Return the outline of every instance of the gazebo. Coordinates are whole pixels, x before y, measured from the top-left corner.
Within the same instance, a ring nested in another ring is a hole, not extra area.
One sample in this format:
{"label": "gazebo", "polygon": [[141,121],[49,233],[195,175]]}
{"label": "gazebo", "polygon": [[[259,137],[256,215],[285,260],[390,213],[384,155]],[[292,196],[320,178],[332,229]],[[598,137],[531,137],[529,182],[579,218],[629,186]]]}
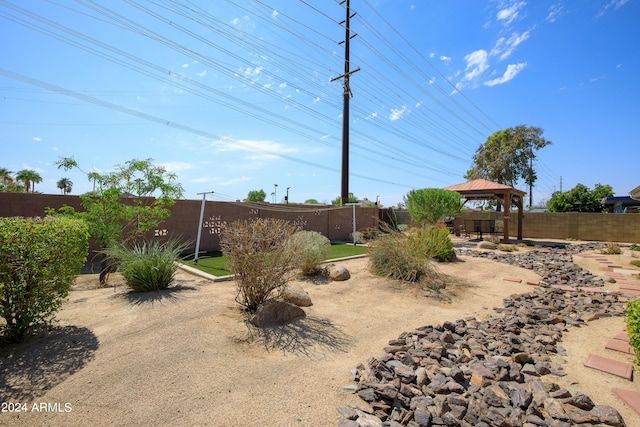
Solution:
{"label": "gazebo", "polygon": [[443,188],[445,189],[459,192],[465,200],[464,203],[471,200],[495,200],[502,206],[503,216],[503,224],[504,242],[509,242],[509,222],[511,205],[515,203],[518,209],[518,224],[517,239],[522,241],[523,200],[526,193],[507,185],[496,183],[482,179],[477,179]]}

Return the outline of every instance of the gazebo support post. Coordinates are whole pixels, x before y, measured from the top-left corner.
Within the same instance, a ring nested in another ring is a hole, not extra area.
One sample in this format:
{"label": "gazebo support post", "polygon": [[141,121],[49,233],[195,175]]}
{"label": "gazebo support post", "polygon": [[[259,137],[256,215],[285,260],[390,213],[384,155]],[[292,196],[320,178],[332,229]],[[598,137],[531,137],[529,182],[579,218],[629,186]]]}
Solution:
{"label": "gazebo support post", "polygon": [[511,195],[509,192],[505,192],[504,196],[502,200],[503,208],[503,243],[509,243],[509,229],[510,215]]}
{"label": "gazebo support post", "polygon": [[517,197],[518,217],[518,232],[517,236],[519,241],[523,240],[522,224],[524,215],[523,212],[523,201],[522,197]]}

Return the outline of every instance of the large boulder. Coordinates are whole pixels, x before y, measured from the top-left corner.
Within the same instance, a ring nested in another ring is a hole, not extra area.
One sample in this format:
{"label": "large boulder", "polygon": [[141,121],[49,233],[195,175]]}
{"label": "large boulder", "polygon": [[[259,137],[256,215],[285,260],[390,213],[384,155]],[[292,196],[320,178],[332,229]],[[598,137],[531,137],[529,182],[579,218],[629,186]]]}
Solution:
{"label": "large boulder", "polygon": [[333,264],[329,264],[324,267],[323,272],[324,276],[328,277],[334,281],[344,281],[350,279],[350,273],[346,267]]}
{"label": "large boulder", "polygon": [[285,301],[275,300],[268,300],[260,305],[250,320],[252,324],[258,327],[273,326],[282,325],[294,319],[305,316],[304,310],[294,304]]}
{"label": "large boulder", "polygon": [[281,298],[285,301],[294,304],[300,307],[307,307],[312,305],[311,299],[309,295],[301,286],[297,285],[290,285],[290,284],[285,287],[283,293],[282,291]]}

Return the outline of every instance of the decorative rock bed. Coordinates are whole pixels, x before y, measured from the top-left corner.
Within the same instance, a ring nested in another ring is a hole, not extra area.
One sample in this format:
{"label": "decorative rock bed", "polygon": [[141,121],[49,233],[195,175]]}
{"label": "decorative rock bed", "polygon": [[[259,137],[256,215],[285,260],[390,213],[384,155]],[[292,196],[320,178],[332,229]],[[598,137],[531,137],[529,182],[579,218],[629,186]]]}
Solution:
{"label": "decorative rock bed", "polygon": [[418,328],[403,333],[396,339],[390,340],[384,354],[351,371],[357,385],[353,389],[373,410],[369,412],[343,407],[337,408],[342,416],[339,427],[389,426],[545,426],[600,425],[625,426],[624,422],[617,410],[609,406],[595,405],[589,397],[577,391],[562,388],[554,382],[554,377],[564,376],[563,368],[552,356],[564,354],[564,349],[558,344],[568,327],[582,325],[599,317],[624,315],[624,305],[618,293],[587,293],[581,290],[563,291],[548,287],[552,284],[595,287],[604,285],[603,281],[571,263],[571,255],[597,247],[590,244],[570,246],[552,251],[536,250],[519,255],[460,250],[457,255],[479,256],[532,269],[542,276],[541,285],[530,292],[505,298],[504,307],[495,309],[497,316],[482,320],[471,317]]}

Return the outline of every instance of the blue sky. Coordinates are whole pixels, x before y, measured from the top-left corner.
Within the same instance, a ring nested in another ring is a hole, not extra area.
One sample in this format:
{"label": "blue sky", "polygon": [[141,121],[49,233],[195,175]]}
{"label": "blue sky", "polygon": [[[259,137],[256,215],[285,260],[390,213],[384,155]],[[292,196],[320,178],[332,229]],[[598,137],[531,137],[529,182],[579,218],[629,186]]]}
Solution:
{"label": "blue sky", "polygon": [[[105,172],[129,160],[150,158],[176,173],[188,199],[199,199],[198,192],[215,191],[210,200],[242,200],[250,190],[265,189],[268,201],[282,201],[288,186],[292,203],[312,199],[327,203],[341,194],[342,83],[331,79],[343,74],[344,7],[332,0],[290,0],[141,0],[102,2],[61,0],[20,2],[0,0],[0,31],[3,42],[0,58],[0,166],[10,170],[35,169],[43,178],[36,191],[60,194],[55,183],[64,176],[74,181],[72,195],[91,190],[91,184],[81,174],[59,170],[53,165],[59,158],[73,156],[86,171]],[[640,46],[640,1],[634,0],[536,1],[420,0],[352,0],[351,69],[361,68],[350,78],[350,191],[360,198],[379,199],[384,206],[395,205],[413,188],[442,187],[462,182],[477,148],[495,131],[522,124],[542,128],[551,145],[537,152],[538,180],[533,190],[534,204],[549,198],[553,191],[570,189],[580,182],[591,188],[597,183],[612,185],[616,195],[624,195],[640,184],[638,139]]]}

